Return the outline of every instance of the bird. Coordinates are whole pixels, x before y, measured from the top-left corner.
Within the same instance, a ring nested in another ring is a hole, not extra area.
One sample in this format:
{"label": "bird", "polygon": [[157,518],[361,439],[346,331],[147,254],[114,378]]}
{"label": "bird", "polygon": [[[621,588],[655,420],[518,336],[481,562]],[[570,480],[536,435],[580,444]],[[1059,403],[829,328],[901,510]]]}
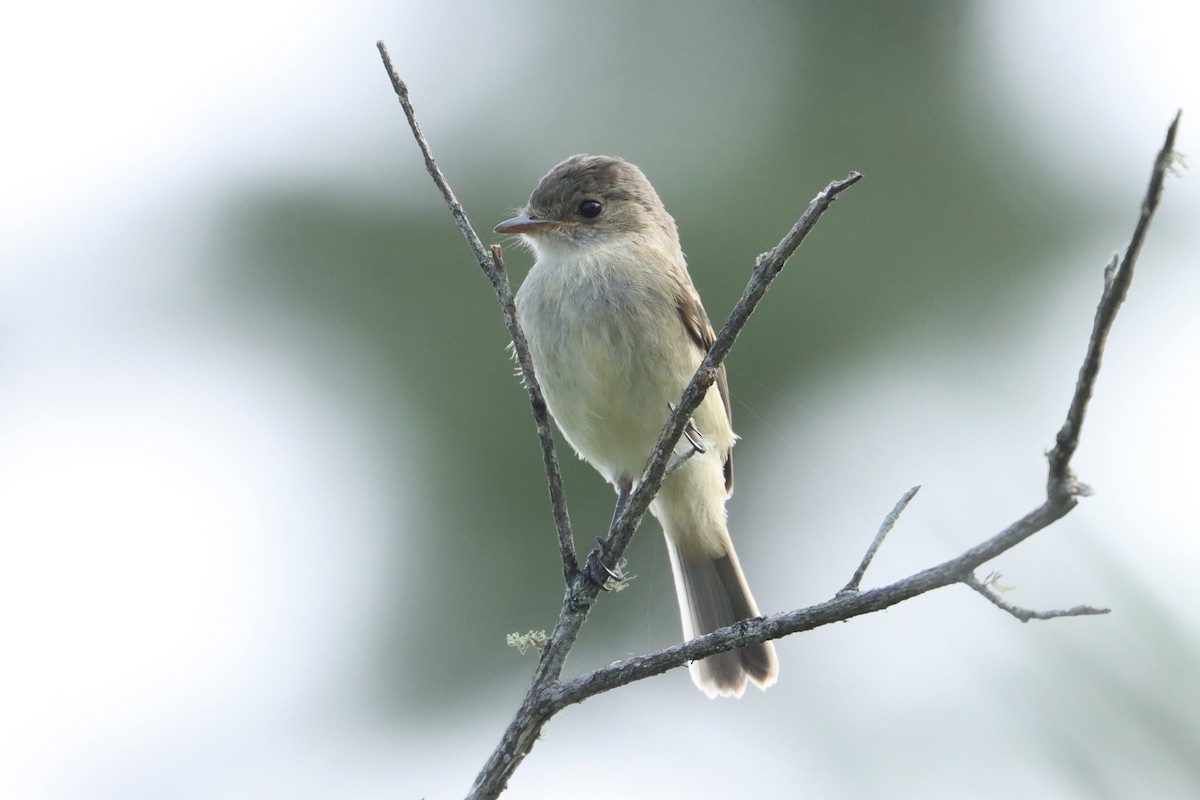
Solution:
{"label": "bird", "polygon": [[[675,222],[641,168],[619,157],[580,154],[558,163],[542,178],[518,215],[495,226],[496,233],[516,235],[534,254],[534,263],[514,298],[518,321],[526,336],[534,370],[554,422],[572,448],[618,491],[618,511],[642,473],[659,433],[716,336],[687,269]],[[677,462],[648,508],[662,526],[670,559],[685,641],[737,622],[761,616],[730,538],[725,504],[733,489],[732,454],[734,443],[727,376],[722,365],[712,388],[698,407],[675,454]],[[765,689],[777,681],[778,662],[773,643],[766,641],[715,654],[689,664],[691,679],[709,697],[742,697],[748,682]]]}

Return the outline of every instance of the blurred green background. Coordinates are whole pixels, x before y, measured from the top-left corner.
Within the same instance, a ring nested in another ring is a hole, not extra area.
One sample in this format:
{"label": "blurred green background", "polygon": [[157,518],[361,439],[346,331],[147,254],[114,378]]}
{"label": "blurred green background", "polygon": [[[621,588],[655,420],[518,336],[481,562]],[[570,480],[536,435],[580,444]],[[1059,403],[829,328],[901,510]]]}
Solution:
{"label": "blurred green background", "polygon": [[[729,359],[740,470],[729,525],[764,612],[821,602],[845,583],[883,515],[911,484],[925,486],[865,580],[875,586],[959,553],[1041,502],[1046,449],[1064,414],[1109,255],[1128,240],[1155,152],[1176,109],[1185,108],[1180,151],[1194,152],[1195,9],[1178,3],[695,3],[360,5],[219,3],[190,15],[138,2],[58,16],[31,9],[5,33],[5,89],[18,111],[7,129],[0,297],[0,617],[10,649],[2,699],[0,786],[12,798],[461,796],[517,706],[534,661],[503,646],[505,633],[553,626],[562,582],[535,435],[493,296],[424,170],[373,46],[386,40],[444,170],[481,234],[521,205],[546,169],[576,151],[622,155],[643,167],[677,221],[695,282],[718,326],[740,293],[756,255],[774,245],[820,188],[856,169],[867,177],[835,204],[774,286]],[[511,783],[512,797],[676,796],[1193,797],[1200,791],[1200,650],[1194,616],[1196,555],[1197,191],[1186,171],[1168,189],[1108,355],[1076,467],[1098,496],[997,564],[1013,602],[1038,608],[1111,605],[1112,616],[1020,625],[963,589],[933,593],[874,617],[782,641],[780,685],[737,702],[707,702],[679,671],[564,711]],[[570,674],[678,641],[678,617],[661,535],[651,520],[630,548],[631,589],[601,599],[567,668]],[[585,547],[609,520],[612,491],[564,446],[560,451],[579,545]],[[530,257],[505,243],[515,281]],[[596,760],[623,766],[598,780]]]}

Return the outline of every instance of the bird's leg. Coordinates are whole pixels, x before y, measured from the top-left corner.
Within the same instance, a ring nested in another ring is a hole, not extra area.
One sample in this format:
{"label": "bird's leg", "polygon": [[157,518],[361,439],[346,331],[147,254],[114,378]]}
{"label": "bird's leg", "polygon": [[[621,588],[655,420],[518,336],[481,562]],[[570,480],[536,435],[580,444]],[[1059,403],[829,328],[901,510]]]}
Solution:
{"label": "bird's leg", "polygon": [[[620,583],[625,582],[625,577],[619,569],[609,567],[605,562],[608,557],[608,548],[606,539],[597,536],[598,550],[593,552],[592,566],[589,570],[591,579],[600,585],[605,591],[609,590],[608,582],[613,581]],[[628,503],[632,489],[632,480],[623,480],[617,484],[618,495],[609,529],[610,535],[621,513]]]}
{"label": "bird's leg", "polygon": [[[688,451],[678,456],[667,465],[665,475],[669,475],[689,460],[693,455],[707,453],[706,447],[703,443],[704,437],[696,425],[694,418],[690,418],[683,431],[683,435],[691,446]],[[670,410],[674,413],[676,406],[669,403]]]}
{"label": "bird's leg", "polygon": [[610,532],[615,525],[619,516],[627,504],[631,494],[632,485],[632,481],[624,480],[617,485],[618,494],[616,503],[610,524]]}

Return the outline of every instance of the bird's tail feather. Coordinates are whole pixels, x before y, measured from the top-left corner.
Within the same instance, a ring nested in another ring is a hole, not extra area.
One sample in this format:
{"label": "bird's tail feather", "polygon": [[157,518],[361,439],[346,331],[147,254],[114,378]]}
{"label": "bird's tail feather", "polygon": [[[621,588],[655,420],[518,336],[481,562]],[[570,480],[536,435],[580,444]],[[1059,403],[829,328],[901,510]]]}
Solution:
{"label": "bird's tail feather", "polygon": [[[727,546],[725,554],[715,556],[710,553],[678,548],[669,530],[666,537],[680,609],[685,640],[706,634],[741,620],[761,616],[749,589],[738,559],[727,534],[721,536]],[[691,664],[689,668],[694,683],[711,698],[718,696],[742,696],[748,680],[763,689],[775,683],[778,673],[777,659],[772,642],[764,642],[716,654]]]}

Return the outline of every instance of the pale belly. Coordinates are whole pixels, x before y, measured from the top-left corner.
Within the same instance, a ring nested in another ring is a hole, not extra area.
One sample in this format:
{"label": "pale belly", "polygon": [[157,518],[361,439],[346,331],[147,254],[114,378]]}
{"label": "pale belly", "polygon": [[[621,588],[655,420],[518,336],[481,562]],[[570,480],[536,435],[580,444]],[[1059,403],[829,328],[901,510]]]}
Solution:
{"label": "pale belly", "polygon": [[[518,302],[522,325],[529,339],[536,373],[556,423],[573,448],[613,484],[636,480],[641,474],[653,446],[674,405],[699,364],[702,354],[689,337],[673,307],[664,305],[660,314],[638,313],[637,308],[597,300],[585,291],[557,294],[555,302],[548,302],[543,292],[526,293]],[[733,437],[719,395],[714,388],[695,415],[697,426],[717,451],[727,452]]]}

